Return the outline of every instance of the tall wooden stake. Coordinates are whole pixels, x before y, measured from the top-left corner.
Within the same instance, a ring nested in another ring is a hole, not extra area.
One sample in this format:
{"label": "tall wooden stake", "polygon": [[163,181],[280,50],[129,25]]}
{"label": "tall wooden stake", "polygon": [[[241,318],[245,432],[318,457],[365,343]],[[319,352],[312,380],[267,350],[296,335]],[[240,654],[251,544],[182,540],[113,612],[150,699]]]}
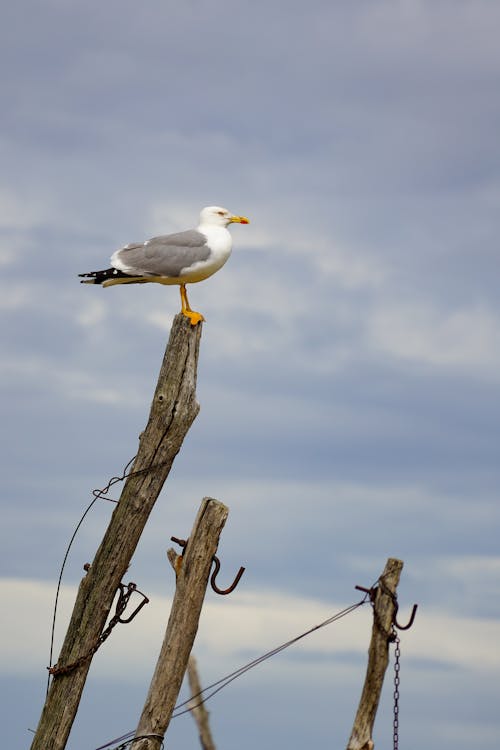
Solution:
{"label": "tall wooden stake", "polygon": [[377,587],[374,604],[374,616],[366,676],[364,685],[347,750],[373,750],[374,746],[372,738],[373,727],[379,703],[383,682],[389,659],[389,637],[395,613],[395,605],[392,595],[395,595],[403,565],[401,560],[389,558],[381,577],[383,584]]}
{"label": "tall wooden stake", "polygon": [[189,704],[193,718],[197,726],[202,750],[217,750],[212,737],[209,720],[209,713],[206,708],[201,693],[201,686],[195,658],[191,655],[188,662],[188,678],[191,694],[193,697]]}
{"label": "tall wooden stake", "polygon": [[78,707],[92,658],[92,652],[104,627],[119,585],[128,567],[142,532],[185,436],[199,410],[195,392],[201,325],[192,326],[187,318],[179,313],[174,321],[159,376],[147,425],[140,438],[139,450],[107,529],[90,569],[80,584],[71,619],[57,665],[61,668],[75,666],[54,676],[30,750],[64,750]]}
{"label": "tall wooden stake", "polygon": [[131,746],[131,750],[160,750],[163,738],[171,718],[178,696],[198,627],[199,619],[213,559],[219,541],[219,537],[228,515],[228,507],[213,499],[204,498],[196,519],[183,556],[178,558],[174,564],[177,572],[176,589],[165,636],[148,694],[136,732],[136,738]]}

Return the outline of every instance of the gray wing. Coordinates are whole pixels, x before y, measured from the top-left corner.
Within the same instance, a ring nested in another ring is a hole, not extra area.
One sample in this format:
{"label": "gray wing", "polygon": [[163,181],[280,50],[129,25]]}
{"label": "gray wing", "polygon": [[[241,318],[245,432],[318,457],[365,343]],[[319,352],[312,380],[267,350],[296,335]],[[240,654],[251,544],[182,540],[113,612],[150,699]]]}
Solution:
{"label": "gray wing", "polygon": [[211,253],[205,235],[195,230],[189,230],[183,232],[162,236],[155,237],[142,244],[134,244],[128,245],[115,253],[112,257],[112,263],[128,273],[136,273],[140,275],[155,275],[173,277],[179,276],[182,270],[200,261],[207,260]]}

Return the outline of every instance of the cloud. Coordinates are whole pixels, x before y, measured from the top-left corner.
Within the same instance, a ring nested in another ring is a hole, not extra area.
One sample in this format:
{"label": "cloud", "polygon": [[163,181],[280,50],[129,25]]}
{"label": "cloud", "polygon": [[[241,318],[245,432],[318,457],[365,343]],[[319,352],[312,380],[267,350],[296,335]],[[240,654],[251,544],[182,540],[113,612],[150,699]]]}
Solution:
{"label": "cloud", "polygon": [[79,367],[65,366],[43,355],[35,354],[23,356],[13,356],[0,367],[0,378],[6,386],[22,389],[22,385],[27,390],[36,385],[38,392],[53,396],[57,393],[60,400],[91,402],[98,404],[119,405],[143,405],[143,399],[135,393],[132,384],[122,379],[119,384],[105,383],[100,375],[82,372]]}
{"label": "cloud", "polygon": [[[203,656],[207,672],[222,678],[221,670],[233,671],[252,659],[318,625],[349,604],[322,601],[302,596],[284,595],[281,591],[268,589],[233,594],[230,601],[207,600],[202,615],[196,648]],[[405,655],[412,660],[471,672],[494,674],[500,666],[500,658],[495,648],[497,625],[494,620],[478,617],[451,617],[440,610],[418,612],[418,618],[410,636],[405,637]],[[3,578],[0,582],[0,589],[5,600],[11,603],[9,620],[2,648],[2,662],[6,673],[32,673],[48,660],[49,631],[55,591],[54,585],[39,581]],[[139,672],[145,679],[155,661],[164,633],[171,601],[162,594],[148,592],[151,601],[128,628],[118,626],[96,657],[95,666],[96,672],[118,679],[127,679],[127,674],[136,679]],[[300,655],[299,671],[314,672],[319,658],[330,660],[350,654],[365,654],[371,631],[370,609],[368,605],[362,612],[357,612],[308,636],[282,656],[274,669],[286,668],[286,663]],[[60,642],[77,589],[65,585],[61,591],[58,636]],[[33,631],[32,623],[35,619],[48,627]],[[127,652],[127,669],[123,672],[123,652]],[[445,639],[434,638],[436,633],[448,633]]]}
{"label": "cloud", "polygon": [[436,306],[401,302],[393,305],[382,305],[372,313],[368,320],[368,332],[372,346],[383,350],[392,356],[434,367],[465,370],[471,374],[496,378],[500,355],[500,347],[499,320],[496,314],[480,305],[453,310],[439,310]]}
{"label": "cloud", "polygon": [[0,186],[0,229],[27,229],[41,223],[51,212],[50,202],[35,191],[31,191],[27,194],[22,195],[13,189],[5,186]]}
{"label": "cloud", "polygon": [[[113,250],[125,243],[194,225],[201,206],[217,202],[251,218],[249,227],[234,227],[234,254],[220,274],[190,290],[191,304],[205,314],[198,385],[201,408],[134,559],[134,576],[158,593],[158,607],[114,634],[96,658],[97,682],[107,685],[104,664],[121,676],[123,652],[143,654],[142,675],[150,677],[168,608],[160,548],[169,534],[188,532],[197,499],[211,493],[232,507],[231,522],[223,540],[225,571],[246,563],[245,584],[229,602],[208,601],[198,644],[214,678],[245,661],[249,645],[259,653],[332,613],[332,579],[339,607],[351,597],[354,583],[367,583],[390,553],[405,559],[402,611],[414,600],[421,605],[414,629],[403,637],[411,668],[406,685],[412,712],[411,738],[429,750],[450,740],[465,750],[475,732],[495,721],[496,682],[486,661],[498,608],[496,592],[498,533],[498,209],[498,35],[499,7],[488,0],[466,3],[407,2],[287,4],[285,34],[282,5],[273,1],[236,8],[228,0],[167,6],[158,0],[141,7],[129,1],[9,4],[0,33],[7,76],[2,82],[0,230],[4,421],[4,569],[13,575],[5,591],[29,619],[31,598],[44,615],[9,629],[30,685],[45,677],[46,643],[38,622],[50,620],[51,584],[42,593],[32,571],[50,577],[90,489],[120,471],[137,446],[172,318],[179,308],[177,289],[147,288],[102,290],[78,286],[76,273],[105,266]],[[272,709],[283,714],[278,733],[261,702],[258,723],[264,745],[324,744],[332,741],[331,701],[346,713],[365,653],[370,621],[368,608],[265,666],[274,681]],[[65,581],[74,582],[97,543],[111,508],[98,506],[77,540]],[[221,741],[233,746],[253,738],[252,732],[221,725]],[[97,702],[92,699],[77,745],[87,748]],[[312,696],[324,707],[313,726],[304,717],[304,700]],[[333,662],[343,677],[335,699],[327,688]],[[124,685],[109,690],[123,715]],[[290,730],[290,693],[301,700]],[[264,699],[258,681],[249,701]],[[431,683],[443,700],[428,698]],[[236,706],[227,723],[242,719]],[[324,679],[320,696],[309,689]],[[18,747],[18,735],[4,741]]]}

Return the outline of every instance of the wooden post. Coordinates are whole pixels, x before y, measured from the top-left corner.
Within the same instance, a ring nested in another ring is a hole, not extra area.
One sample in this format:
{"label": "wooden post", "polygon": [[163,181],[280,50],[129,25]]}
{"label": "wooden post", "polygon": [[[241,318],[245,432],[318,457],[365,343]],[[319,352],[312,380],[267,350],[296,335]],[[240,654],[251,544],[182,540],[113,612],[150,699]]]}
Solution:
{"label": "wooden post", "polygon": [[30,750],[64,750],[76,714],[96,643],[104,627],[119,585],[128,567],[142,532],[185,436],[199,410],[195,392],[201,325],[192,326],[187,318],[180,314],[175,318],[161,368],[146,428],[141,436],[137,455],[105,534],[90,568],[80,584],[71,619],[56,667],[62,668],[77,664],[74,668],[55,673]]}
{"label": "wooden post", "polygon": [[389,659],[389,638],[395,614],[395,603],[393,597],[396,593],[403,565],[401,560],[389,558],[381,577],[382,584],[377,586],[373,611],[374,619],[365,681],[358,709],[349,741],[346,750],[373,750],[372,732],[380,698],[383,682]]}
{"label": "wooden post", "polygon": [[217,750],[213,740],[209,723],[209,713],[206,708],[201,694],[201,687],[195,658],[191,655],[188,662],[188,678],[191,694],[193,697],[189,704],[193,718],[197,725],[201,746],[203,750]]}
{"label": "wooden post", "polygon": [[228,507],[213,499],[204,498],[183,555],[173,562],[177,572],[176,589],[165,636],[156,667],[131,750],[160,750],[163,738],[171,718],[178,696],[196,634],[213,558],[217,548],[219,537],[228,515]]}

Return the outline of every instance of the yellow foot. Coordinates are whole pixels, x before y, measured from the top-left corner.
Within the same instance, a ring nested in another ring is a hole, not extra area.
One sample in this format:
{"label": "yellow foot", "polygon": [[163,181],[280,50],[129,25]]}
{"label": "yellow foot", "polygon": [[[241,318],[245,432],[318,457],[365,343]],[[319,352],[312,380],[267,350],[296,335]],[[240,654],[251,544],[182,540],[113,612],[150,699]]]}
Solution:
{"label": "yellow foot", "polygon": [[185,316],[189,319],[192,326],[196,326],[199,323],[205,320],[205,319],[201,313],[190,310],[183,310],[182,312],[184,316]]}

